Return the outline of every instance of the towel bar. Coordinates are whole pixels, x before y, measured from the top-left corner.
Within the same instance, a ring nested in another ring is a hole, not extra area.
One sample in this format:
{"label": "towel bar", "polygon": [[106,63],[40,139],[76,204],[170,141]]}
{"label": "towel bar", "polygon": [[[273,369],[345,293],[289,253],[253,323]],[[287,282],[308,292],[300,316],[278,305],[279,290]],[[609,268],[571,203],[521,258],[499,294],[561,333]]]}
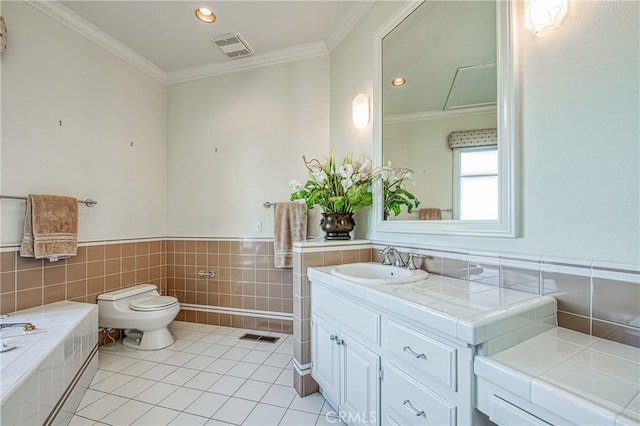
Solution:
{"label": "towel bar", "polygon": [[[82,200],[78,200],[79,205],[80,204],[84,204],[88,207],[91,207],[97,204],[98,204],[98,202],[92,199],[88,198],[89,199]],[[23,200],[26,201],[27,197],[14,196],[0,195],[0,198],[7,199]]]}
{"label": "towel bar", "polygon": [[263,203],[263,205],[265,208],[269,208],[273,206],[276,203],[274,203],[267,201]]}

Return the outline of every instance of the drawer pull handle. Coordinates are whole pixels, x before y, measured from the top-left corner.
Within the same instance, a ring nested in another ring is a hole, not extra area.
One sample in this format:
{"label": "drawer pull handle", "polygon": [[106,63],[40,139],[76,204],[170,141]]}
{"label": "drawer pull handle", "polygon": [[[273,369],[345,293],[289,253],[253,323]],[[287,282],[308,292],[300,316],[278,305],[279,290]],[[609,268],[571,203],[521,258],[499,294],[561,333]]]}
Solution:
{"label": "drawer pull handle", "polygon": [[342,339],[336,338],[335,343],[338,345],[344,345],[344,340]]}
{"label": "drawer pull handle", "polygon": [[403,349],[404,352],[409,354],[418,359],[420,359],[421,358],[426,360],[427,358],[425,354],[423,353],[418,354],[409,347],[411,346],[405,346]]}
{"label": "drawer pull handle", "polygon": [[411,403],[408,399],[403,402],[403,406],[408,410],[414,415],[418,417],[423,415],[426,419],[426,415],[424,411],[416,409]]}
{"label": "drawer pull handle", "polygon": [[331,341],[335,341],[336,340],[338,336],[336,335],[330,335],[330,339]]}

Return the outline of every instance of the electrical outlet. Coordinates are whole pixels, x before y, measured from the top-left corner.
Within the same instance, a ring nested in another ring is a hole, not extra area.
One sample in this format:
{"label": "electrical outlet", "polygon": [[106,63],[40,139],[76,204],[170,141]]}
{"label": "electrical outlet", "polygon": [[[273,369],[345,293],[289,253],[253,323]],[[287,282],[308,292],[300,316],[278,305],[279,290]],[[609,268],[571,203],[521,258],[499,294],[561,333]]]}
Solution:
{"label": "electrical outlet", "polygon": [[255,220],[255,231],[258,232],[262,232],[262,222],[261,220],[257,220],[256,222]]}

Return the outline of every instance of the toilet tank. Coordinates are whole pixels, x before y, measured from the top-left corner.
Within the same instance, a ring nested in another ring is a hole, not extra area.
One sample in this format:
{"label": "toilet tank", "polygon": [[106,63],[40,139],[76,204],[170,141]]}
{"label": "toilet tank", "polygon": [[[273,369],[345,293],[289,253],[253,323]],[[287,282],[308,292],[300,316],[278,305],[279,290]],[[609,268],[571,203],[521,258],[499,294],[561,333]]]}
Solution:
{"label": "toilet tank", "polygon": [[97,300],[114,301],[141,295],[146,294],[157,294],[157,286],[152,284],[142,284],[118,290],[111,292],[98,295]]}

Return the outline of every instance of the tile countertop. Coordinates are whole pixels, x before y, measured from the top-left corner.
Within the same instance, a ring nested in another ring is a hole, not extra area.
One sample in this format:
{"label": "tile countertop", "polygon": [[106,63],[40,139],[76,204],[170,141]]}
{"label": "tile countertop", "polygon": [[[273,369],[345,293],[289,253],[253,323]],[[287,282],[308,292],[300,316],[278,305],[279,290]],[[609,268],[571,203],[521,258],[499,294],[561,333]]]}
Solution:
{"label": "tile countertop", "polygon": [[[530,326],[537,327],[546,319],[549,323],[546,328],[556,326],[556,301],[554,297],[543,296],[431,274],[426,280],[404,284],[363,285],[339,278],[330,272],[335,266],[309,268],[307,274],[311,282],[318,281],[339,291],[358,297],[378,306],[391,313],[422,324],[459,339],[469,344],[476,345],[510,332]],[[543,330],[539,329],[533,335]]]}
{"label": "tile countertop", "polygon": [[475,374],[480,377],[539,407],[576,424],[627,425],[640,423],[640,348],[598,338],[563,328],[557,327],[491,356],[476,356],[474,364]]}

